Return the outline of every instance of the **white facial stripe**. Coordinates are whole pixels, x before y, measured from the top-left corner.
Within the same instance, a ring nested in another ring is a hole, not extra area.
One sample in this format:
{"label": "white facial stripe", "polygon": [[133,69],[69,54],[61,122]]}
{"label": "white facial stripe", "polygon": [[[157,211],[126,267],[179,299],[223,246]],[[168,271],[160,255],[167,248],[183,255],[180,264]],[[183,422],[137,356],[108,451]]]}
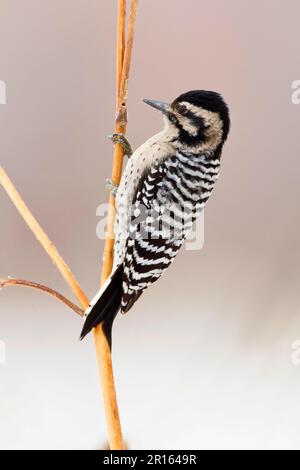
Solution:
{"label": "white facial stripe", "polygon": [[220,121],[220,119],[218,113],[214,113],[214,112],[196,106],[188,102],[183,102],[179,103],[182,104],[190,111],[196,116],[204,118],[206,122],[210,125],[214,124],[217,120]]}
{"label": "white facial stripe", "polygon": [[206,132],[207,140],[204,144],[201,145],[201,149],[206,150],[206,148],[216,148],[220,144],[222,140],[223,130],[223,125],[222,121],[219,116],[219,114],[196,106],[188,102],[181,102],[180,104],[184,105],[190,111],[196,116],[204,119],[205,124],[207,128]]}

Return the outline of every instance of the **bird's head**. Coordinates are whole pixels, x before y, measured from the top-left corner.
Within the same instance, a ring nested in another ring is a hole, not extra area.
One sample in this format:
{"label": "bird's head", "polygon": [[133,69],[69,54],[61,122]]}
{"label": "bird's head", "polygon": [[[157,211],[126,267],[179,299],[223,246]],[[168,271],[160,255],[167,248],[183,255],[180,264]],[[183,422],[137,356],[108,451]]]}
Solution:
{"label": "bird's head", "polygon": [[162,112],[165,118],[166,126],[166,130],[178,146],[193,151],[214,151],[219,148],[221,149],[229,133],[230,123],[229,110],[224,100],[221,95],[213,91],[195,90],[182,94],[170,104],[159,101],[146,99],[142,100],[146,103]]}

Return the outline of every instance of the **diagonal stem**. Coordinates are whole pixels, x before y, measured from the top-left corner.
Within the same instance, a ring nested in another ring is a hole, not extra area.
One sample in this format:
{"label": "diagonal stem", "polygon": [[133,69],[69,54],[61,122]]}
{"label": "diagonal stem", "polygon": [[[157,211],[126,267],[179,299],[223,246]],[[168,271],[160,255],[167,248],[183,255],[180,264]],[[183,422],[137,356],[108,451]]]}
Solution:
{"label": "diagonal stem", "polygon": [[15,187],[2,167],[0,165],[0,183],[26,223],[50,257],[57,268],[76,296],[78,300],[84,309],[88,308],[89,303],[88,299],[68,266],[63,259],[45,232],[36,220],[23,200]]}

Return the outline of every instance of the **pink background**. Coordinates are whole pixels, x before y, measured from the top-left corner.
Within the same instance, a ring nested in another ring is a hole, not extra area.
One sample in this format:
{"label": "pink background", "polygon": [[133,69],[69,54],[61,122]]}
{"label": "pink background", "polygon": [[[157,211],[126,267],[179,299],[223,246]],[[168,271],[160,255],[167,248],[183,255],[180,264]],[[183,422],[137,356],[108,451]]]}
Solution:
{"label": "pink background", "polygon": [[[130,314],[115,321],[113,355],[124,434],[131,448],[163,449],[208,448],[300,448],[300,366],[291,364],[292,342],[300,338],[300,267],[299,208],[300,184],[299,132],[300,106],[291,104],[292,82],[299,78],[299,0],[247,0],[140,0],[131,77],[129,85],[129,138],[135,148],[161,127],[160,116],[141,102],[142,97],[169,100],[192,88],[219,90],[231,107],[232,129],[224,154],[221,178],[205,212],[205,245],[202,251],[182,251],[168,273],[142,297]],[[103,242],[96,238],[96,207],[107,199],[104,179],[110,175],[112,147],[106,137],[113,129],[114,112],[116,0],[2,0],[0,15],[0,78],[7,84],[7,104],[0,106],[1,162],[34,213],[73,270],[90,298],[98,289]],[[0,292],[0,339],[6,346],[6,365],[0,365],[0,448],[67,449],[104,447],[106,439],[106,428],[100,396],[94,348],[90,337],[82,343],[78,341],[82,322],[71,311],[45,295],[17,287]],[[71,297],[71,293],[2,190],[0,194],[1,227],[0,276],[11,275],[45,283]]]}

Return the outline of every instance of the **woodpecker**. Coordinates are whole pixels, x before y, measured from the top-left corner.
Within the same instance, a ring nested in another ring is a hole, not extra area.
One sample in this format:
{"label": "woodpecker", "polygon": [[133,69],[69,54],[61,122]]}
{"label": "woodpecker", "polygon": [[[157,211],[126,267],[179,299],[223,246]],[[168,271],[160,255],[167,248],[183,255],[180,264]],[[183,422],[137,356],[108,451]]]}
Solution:
{"label": "woodpecker", "polygon": [[[94,298],[86,312],[86,318],[81,334],[81,339],[97,325],[101,322],[109,344],[111,344],[111,330],[114,319],[118,312],[124,313],[128,312],[146,288],[156,281],[173,261],[190,230],[195,219],[204,208],[213,190],[219,175],[222,150],[230,129],[229,109],[221,95],[213,91],[195,90],[180,95],[170,104],[156,100],[144,99],[145,103],[160,111],[164,119],[164,129],[149,139],[134,152],[128,161],[119,186],[116,191],[116,211],[114,257],[114,266],[110,277]],[[128,150],[128,143],[121,135],[116,139],[125,144]]]}

